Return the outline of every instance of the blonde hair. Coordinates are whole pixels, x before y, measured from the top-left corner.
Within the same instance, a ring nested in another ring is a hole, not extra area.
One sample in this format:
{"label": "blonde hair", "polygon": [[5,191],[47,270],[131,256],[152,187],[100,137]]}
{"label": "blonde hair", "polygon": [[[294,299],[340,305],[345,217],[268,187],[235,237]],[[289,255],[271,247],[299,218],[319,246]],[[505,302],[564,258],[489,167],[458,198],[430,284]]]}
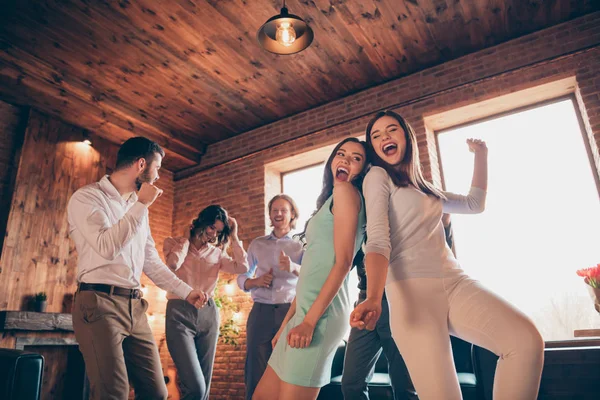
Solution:
{"label": "blonde hair", "polygon": [[278,194],[271,199],[268,204],[269,216],[271,212],[272,205],[276,200],[281,199],[285,200],[290,204],[292,213],[293,213],[292,218],[290,224],[291,229],[295,229],[297,221],[299,217],[299,210],[297,205],[295,201],[289,196],[285,194]]}

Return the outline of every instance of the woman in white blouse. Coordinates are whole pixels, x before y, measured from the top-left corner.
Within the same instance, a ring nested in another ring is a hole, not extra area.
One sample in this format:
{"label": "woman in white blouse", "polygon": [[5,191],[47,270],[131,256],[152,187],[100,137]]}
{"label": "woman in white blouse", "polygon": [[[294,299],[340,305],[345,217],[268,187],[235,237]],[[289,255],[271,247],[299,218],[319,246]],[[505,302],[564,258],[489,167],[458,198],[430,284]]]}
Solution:
{"label": "woman in white blouse", "polygon": [[381,312],[381,299],[385,288],[389,306],[392,335],[406,363],[420,400],[462,399],[454,366],[449,338],[450,334],[490,350],[500,357],[495,374],[494,399],[519,400],[532,400],[537,398],[543,362],[544,342],[531,320],[513,306],[464,273],[445,241],[441,213],[478,213],[484,210],[487,186],[487,148],[484,142],[471,138],[466,142],[474,157],[474,171],[470,193],[464,196],[440,191],[424,179],[419,162],[419,151],[414,131],[404,118],[391,110],[377,114],[369,123],[366,130],[367,147],[372,166],[363,184],[367,215],[366,271],[368,280],[367,299],[355,308],[351,317],[351,325],[361,329],[372,329]]}

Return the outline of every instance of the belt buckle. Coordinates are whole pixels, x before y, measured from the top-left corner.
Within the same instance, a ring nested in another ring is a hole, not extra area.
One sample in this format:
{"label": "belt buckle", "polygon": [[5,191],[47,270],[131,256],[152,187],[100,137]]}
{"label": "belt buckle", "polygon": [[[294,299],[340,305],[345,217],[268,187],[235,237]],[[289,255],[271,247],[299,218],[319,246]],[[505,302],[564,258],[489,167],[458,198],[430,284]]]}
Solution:
{"label": "belt buckle", "polygon": [[141,290],[137,289],[132,289],[131,293],[130,294],[130,298],[135,299],[140,299],[142,298],[142,294]]}

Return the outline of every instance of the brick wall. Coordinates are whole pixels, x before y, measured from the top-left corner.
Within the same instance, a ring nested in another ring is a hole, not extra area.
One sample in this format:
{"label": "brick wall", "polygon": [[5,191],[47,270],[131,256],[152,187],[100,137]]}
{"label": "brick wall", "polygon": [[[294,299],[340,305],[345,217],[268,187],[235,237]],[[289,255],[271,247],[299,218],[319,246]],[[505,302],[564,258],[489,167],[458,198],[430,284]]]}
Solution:
{"label": "brick wall", "polygon": [[[576,95],[597,170],[600,176],[600,160],[598,149],[600,140],[600,12],[568,22],[361,92],[246,133],[240,136],[210,146],[200,166],[176,175],[174,205],[174,233],[180,233],[199,210],[212,203],[218,203],[228,209],[240,221],[240,235],[246,246],[254,238],[264,233],[266,224],[264,208],[266,198],[265,164],[336,142],[349,135],[362,133],[371,115],[376,111],[388,108],[396,109],[409,120],[417,132],[422,162],[428,177],[439,183],[440,175],[434,134],[426,126],[425,117],[438,113],[568,77],[576,77],[577,85]],[[212,399],[243,399],[243,359],[245,355],[244,331],[239,347],[219,345],[211,394]],[[243,326],[251,304],[249,297],[238,291],[234,299],[242,305],[244,316]]]}

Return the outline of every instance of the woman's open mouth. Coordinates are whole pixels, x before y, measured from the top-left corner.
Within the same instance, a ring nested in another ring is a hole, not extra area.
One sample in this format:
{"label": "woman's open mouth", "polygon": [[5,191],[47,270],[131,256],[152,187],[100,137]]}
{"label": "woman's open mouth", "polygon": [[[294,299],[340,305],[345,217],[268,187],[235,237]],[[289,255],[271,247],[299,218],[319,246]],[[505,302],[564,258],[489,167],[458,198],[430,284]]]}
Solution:
{"label": "woman's open mouth", "polygon": [[386,144],[382,147],[382,149],[383,153],[387,156],[392,156],[396,154],[398,150],[398,147],[396,143],[391,142]]}
{"label": "woman's open mouth", "polygon": [[349,169],[346,167],[342,166],[338,166],[336,170],[336,178],[341,181],[347,181],[349,176]]}

